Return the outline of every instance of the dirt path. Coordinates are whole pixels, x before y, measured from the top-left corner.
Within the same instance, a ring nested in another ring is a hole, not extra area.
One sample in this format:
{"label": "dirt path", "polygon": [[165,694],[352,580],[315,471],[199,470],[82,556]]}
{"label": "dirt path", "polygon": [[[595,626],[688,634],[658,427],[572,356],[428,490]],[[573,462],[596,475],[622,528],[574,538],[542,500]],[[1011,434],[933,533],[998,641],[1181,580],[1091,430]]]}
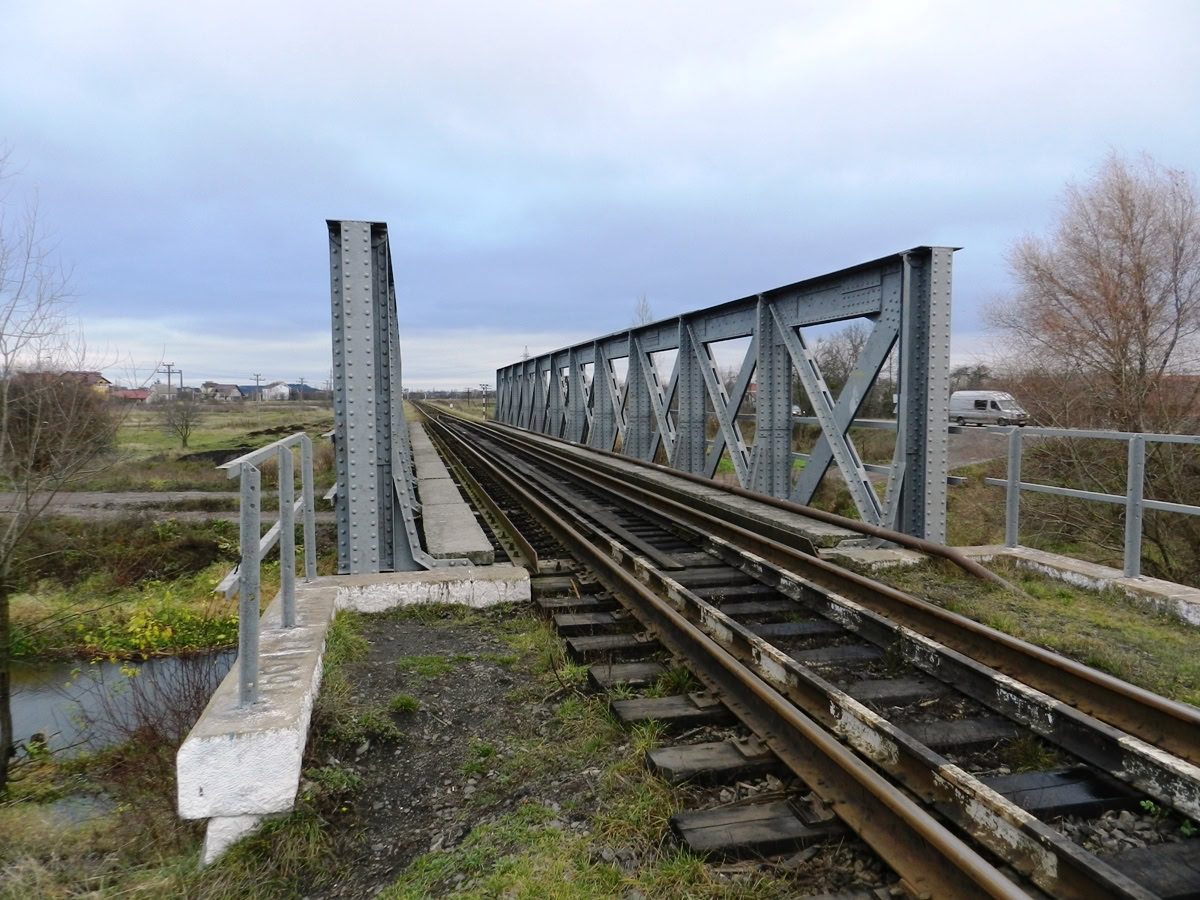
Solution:
{"label": "dirt path", "polygon": [[[134,514],[144,514],[160,520],[172,519],[198,521],[219,518],[236,519],[239,493],[234,491],[186,491],[72,492],[63,491],[50,499],[48,514],[87,519],[113,518]],[[19,501],[19,495],[13,492],[0,492],[0,516],[13,509]],[[334,513],[320,509],[314,516],[318,522],[334,521]],[[185,508],[189,504],[211,504],[211,508],[205,509]],[[272,519],[275,515],[274,511],[263,509],[264,519]],[[34,495],[34,502],[38,504],[44,501],[46,495]]]}

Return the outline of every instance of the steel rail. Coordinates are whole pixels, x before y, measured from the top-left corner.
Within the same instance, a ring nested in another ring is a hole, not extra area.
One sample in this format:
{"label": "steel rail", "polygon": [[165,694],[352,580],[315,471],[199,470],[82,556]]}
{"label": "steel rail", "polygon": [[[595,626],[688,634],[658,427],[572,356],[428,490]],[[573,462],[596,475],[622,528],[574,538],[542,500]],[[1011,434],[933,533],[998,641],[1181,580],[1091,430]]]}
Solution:
{"label": "steel rail", "polygon": [[529,512],[579,556],[663,645],[689,664],[695,674],[809,786],[853,830],[897,872],[913,895],[934,898],[992,897],[1023,898],[1030,896],[887,780],[676,609],[635,578],[610,556],[608,537],[583,520],[570,521],[495,462],[481,454],[477,457],[491,476],[504,486]]}
{"label": "steel rail", "polygon": [[[862,534],[947,560],[974,576],[1001,586],[1022,596],[1025,592],[978,562],[945,545],[826,511],[806,506],[734,485],[721,484],[704,476],[560,438],[497,422],[487,422],[485,426],[522,433],[529,433],[576,448],[659,472],[710,488],[717,488],[731,494]],[[439,408],[437,413],[454,415]]]}
{"label": "steel rail", "polygon": [[[1019,807],[881,717],[678,582],[616,538],[609,538],[609,555],[674,603],[685,616],[803,711],[933,807],[986,849],[1001,857],[1040,888],[1063,900],[1153,900],[1157,896]],[[645,508],[609,487],[589,480],[588,484],[637,509]],[[650,514],[690,533],[692,526],[654,511]],[[478,454],[463,438],[448,431],[458,448]],[[513,460],[513,472],[526,471]],[[525,477],[526,484],[537,476],[531,471]]]}
{"label": "steel rail", "polygon": [[[610,477],[577,461],[568,469],[557,455],[544,464],[561,468],[571,477],[582,477],[636,508],[652,510],[699,535],[707,552],[882,648],[899,651],[909,663],[1011,719],[1022,724],[1098,768],[1112,774],[1185,816],[1200,817],[1200,767],[1180,759],[965,655],[899,624],[890,617],[872,610],[788,568],[786,559],[772,559],[773,545],[755,533],[633,486],[627,480]],[[501,444],[514,443],[489,432],[487,438]],[[759,552],[744,549],[748,544]]]}
{"label": "steel rail", "polygon": [[[1200,709],[1161,696],[903,592],[730,523],[728,510],[706,511],[704,500],[688,495],[686,504],[661,495],[670,491],[660,484],[635,486],[626,472],[619,480],[624,488],[639,490],[647,501],[653,496],[684,516],[702,522],[702,526],[785,568],[798,571],[822,588],[838,592],[910,629],[969,656],[1121,730],[1193,764],[1200,764]],[[587,470],[589,477],[598,477],[598,470],[524,435],[469,422],[470,427],[485,428]]]}

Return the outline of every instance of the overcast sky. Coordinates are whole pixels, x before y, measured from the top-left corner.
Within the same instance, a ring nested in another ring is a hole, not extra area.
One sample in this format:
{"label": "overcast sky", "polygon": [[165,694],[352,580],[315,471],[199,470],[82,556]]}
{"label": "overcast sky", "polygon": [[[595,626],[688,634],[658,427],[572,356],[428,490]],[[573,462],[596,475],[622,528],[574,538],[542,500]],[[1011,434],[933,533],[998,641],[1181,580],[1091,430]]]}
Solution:
{"label": "overcast sky", "polygon": [[922,244],[955,244],[954,357],[962,362],[987,349],[980,303],[1009,288],[1003,253],[1015,236],[1046,228],[1065,180],[1086,178],[1108,152],[1149,152],[1168,165],[1200,170],[1200,5],[1194,2],[1078,3],[524,2],[216,2],[0,0],[0,130],[73,272],[77,307],[92,346],[108,345],[144,365],[164,357],[184,369],[186,380],[326,379],[330,358],[327,217],[387,221],[398,283],[406,384],[454,387],[493,380],[496,365],[629,325],[638,294],[646,294],[657,316],[700,307]]}

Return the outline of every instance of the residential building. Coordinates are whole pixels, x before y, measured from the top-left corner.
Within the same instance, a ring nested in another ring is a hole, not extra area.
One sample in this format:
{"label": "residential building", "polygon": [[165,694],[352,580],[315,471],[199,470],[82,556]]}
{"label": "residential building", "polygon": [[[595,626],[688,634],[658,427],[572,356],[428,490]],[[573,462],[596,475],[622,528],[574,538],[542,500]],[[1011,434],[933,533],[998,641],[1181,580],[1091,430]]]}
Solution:
{"label": "residential building", "polygon": [[291,387],[286,382],[280,381],[274,381],[261,387],[261,396],[263,400],[268,400],[272,401],[281,400],[289,400],[291,396]]}
{"label": "residential building", "polygon": [[99,393],[107,394],[111,392],[113,387],[112,382],[105,377],[98,371],[66,371],[62,373],[63,378],[76,379],[91,387]]}
{"label": "residential building", "polygon": [[224,402],[244,399],[244,395],[238,385],[229,383],[219,383],[211,381],[205,381],[201,387],[201,392],[204,398]]}

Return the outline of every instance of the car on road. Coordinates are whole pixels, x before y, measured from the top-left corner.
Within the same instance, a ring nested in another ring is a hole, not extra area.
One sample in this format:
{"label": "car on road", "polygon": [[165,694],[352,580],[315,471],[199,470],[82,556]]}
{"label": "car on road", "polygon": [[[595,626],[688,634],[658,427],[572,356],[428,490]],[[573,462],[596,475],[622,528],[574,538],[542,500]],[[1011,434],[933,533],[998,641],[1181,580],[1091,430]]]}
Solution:
{"label": "car on road", "polygon": [[1028,422],[1028,414],[1010,393],[998,391],[956,391],[951,394],[949,406],[949,420],[961,426],[969,424],[982,425],[1010,425],[1025,426]]}

